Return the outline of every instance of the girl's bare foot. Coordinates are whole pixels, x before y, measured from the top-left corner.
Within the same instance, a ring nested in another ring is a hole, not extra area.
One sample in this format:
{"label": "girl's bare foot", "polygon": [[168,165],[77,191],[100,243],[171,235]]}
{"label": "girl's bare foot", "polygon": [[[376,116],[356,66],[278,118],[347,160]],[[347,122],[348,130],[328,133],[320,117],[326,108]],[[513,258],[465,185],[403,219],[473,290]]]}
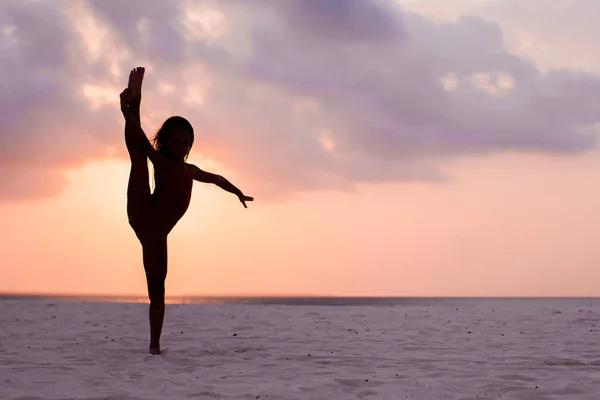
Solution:
{"label": "girl's bare foot", "polygon": [[128,87],[133,93],[134,98],[139,101],[141,100],[141,93],[142,83],[145,71],[145,67],[137,67],[132,70],[131,71],[129,76]]}
{"label": "girl's bare foot", "polygon": [[160,355],[161,353],[161,351],[159,347],[152,347],[152,345],[149,349],[150,353],[153,355]]}

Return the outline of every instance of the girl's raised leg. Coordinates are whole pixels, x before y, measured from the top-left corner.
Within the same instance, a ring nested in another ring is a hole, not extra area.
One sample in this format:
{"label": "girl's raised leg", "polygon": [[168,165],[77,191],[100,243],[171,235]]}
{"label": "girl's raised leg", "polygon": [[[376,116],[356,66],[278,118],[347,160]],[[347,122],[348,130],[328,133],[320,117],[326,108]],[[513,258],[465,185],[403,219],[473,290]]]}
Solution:
{"label": "girl's raised leg", "polygon": [[[142,144],[130,132],[126,122],[125,131],[125,140],[131,162],[131,166],[127,191],[127,211],[130,223],[140,241],[144,235],[138,231],[142,225],[143,219],[147,218],[147,211],[149,204],[150,195],[149,172],[147,161],[147,155]],[[128,87],[132,92],[135,100],[129,104],[129,109],[137,121],[140,122],[141,87],[144,74],[144,69],[140,67],[133,69],[130,73],[129,78]]]}
{"label": "girl's raised leg", "polygon": [[138,67],[133,69],[130,73],[128,83],[128,88],[133,92],[134,100],[130,107],[130,109],[135,119],[141,124],[140,114],[141,98],[141,91],[143,79],[145,71],[144,67]]}

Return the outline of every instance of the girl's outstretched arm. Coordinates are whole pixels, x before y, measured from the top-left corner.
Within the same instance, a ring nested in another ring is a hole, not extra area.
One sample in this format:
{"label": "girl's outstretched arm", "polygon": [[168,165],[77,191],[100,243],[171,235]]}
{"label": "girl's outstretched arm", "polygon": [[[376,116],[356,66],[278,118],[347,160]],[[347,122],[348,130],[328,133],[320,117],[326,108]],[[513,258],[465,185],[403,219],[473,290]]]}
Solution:
{"label": "girl's outstretched arm", "polygon": [[250,197],[243,194],[243,192],[222,176],[205,171],[192,164],[188,164],[192,169],[193,175],[193,179],[197,181],[207,183],[211,183],[216,185],[222,189],[228,192],[235,194],[239,199],[242,203],[245,208],[247,208],[245,201],[253,201],[253,197]]}

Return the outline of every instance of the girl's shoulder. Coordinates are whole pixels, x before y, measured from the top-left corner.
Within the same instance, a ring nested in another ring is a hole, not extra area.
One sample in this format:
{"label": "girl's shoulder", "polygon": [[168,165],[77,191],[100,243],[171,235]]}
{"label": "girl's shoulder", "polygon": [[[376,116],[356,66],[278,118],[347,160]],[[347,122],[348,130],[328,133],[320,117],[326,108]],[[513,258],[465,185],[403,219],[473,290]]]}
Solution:
{"label": "girl's shoulder", "polygon": [[194,172],[194,166],[190,164],[186,163],[184,163],[184,175],[185,173],[186,177],[193,178]]}

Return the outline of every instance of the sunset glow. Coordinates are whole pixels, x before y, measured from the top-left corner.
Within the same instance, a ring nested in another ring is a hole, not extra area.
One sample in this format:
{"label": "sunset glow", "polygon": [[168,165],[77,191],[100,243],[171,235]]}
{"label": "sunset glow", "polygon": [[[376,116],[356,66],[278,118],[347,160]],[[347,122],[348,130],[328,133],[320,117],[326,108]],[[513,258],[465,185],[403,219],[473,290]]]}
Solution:
{"label": "sunset glow", "polygon": [[358,3],[338,11],[302,2],[245,2],[186,1],[180,10],[174,3],[150,1],[144,10],[116,2],[31,3],[11,0],[0,6],[0,30],[3,73],[0,166],[0,239],[4,252],[0,268],[0,292],[128,295],[145,296],[146,290],[140,245],[128,224],[125,206],[129,166],[117,100],[132,66],[147,66],[142,106],[142,125],[150,137],[170,114],[187,116],[198,133],[188,162],[224,176],[256,199],[245,210],[234,196],[212,185],[196,183],[188,212],[169,236],[168,295],[511,296],[599,296],[600,250],[595,236],[600,224],[600,157],[596,145],[600,116],[600,68],[595,24],[585,36],[578,28],[593,7],[590,2],[572,2],[533,13],[530,1],[390,1]]}

